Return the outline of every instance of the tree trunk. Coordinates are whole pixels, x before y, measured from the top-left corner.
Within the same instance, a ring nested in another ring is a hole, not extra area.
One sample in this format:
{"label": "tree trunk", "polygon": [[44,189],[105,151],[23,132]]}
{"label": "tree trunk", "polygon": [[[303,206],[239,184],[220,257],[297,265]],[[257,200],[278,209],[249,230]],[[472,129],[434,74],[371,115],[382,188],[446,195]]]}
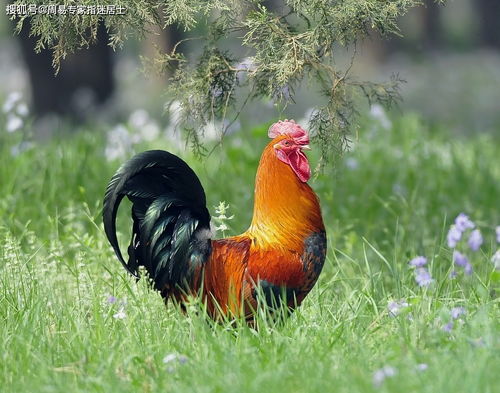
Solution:
{"label": "tree trunk", "polygon": [[480,28],[481,44],[485,46],[490,46],[496,48],[500,48],[500,0],[477,0],[476,5],[479,12],[480,20]]}
{"label": "tree trunk", "polygon": [[52,65],[52,55],[50,50],[43,50],[38,54],[34,52],[36,37],[29,37],[29,25],[25,25],[19,36],[21,50],[29,75],[31,84],[33,112],[38,116],[42,116],[51,113],[67,116],[76,121],[83,121],[86,115],[85,110],[91,107],[105,102],[112,94],[114,87],[112,57],[112,50],[108,45],[109,36],[104,26],[100,26],[98,32],[98,41],[88,49],[83,49],[73,54],[69,55],[62,61],[59,73],[55,76],[55,71]]}

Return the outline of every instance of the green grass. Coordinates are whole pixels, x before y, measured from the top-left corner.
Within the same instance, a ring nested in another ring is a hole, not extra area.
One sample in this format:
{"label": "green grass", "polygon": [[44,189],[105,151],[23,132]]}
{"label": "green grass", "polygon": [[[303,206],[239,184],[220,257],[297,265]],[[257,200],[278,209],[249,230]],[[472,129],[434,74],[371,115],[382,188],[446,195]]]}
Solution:
{"label": "green grass", "polygon": [[[173,307],[165,308],[160,298],[143,280],[136,282],[127,276],[105,240],[100,217],[101,202],[105,186],[120,162],[107,162],[103,156],[105,138],[98,129],[67,136],[12,157],[9,150],[19,136],[0,131],[0,318],[1,392],[371,392],[499,392],[497,372],[500,368],[499,303],[500,272],[495,272],[491,258],[497,247],[493,229],[500,224],[500,168],[498,164],[499,139],[487,134],[470,139],[455,139],[442,127],[429,128],[412,115],[396,118],[391,131],[380,128],[373,119],[366,119],[355,147],[339,164],[336,171],[322,174],[311,184],[320,196],[329,238],[329,252],[321,279],[303,304],[286,322],[278,326],[263,318],[258,332],[244,326],[210,325],[200,313],[190,312],[186,316]],[[226,140],[225,147],[201,164],[188,153],[180,153],[193,166],[205,187],[211,211],[222,199],[231,205],[230,233],[240,233],[250,222],[254,175],[260,153],[267,140],[264,127]],[[475,274],[450,279],[452,251],[446,245],[446,233],[455,216],[464,210],[482,230],[485,242],[476,254],[462,244],[459,248],[471,258]],[[428,288],[419,288],[407,263],[415,255],[426,255],[434,281]],[[453,307],[464,306],[467,312],[448,334],[442,330]],[[379,386],[373,384],[373,373],[386,365],[398,371]],[[387,302],[402,299],[410,304],[398,317],[389,316]],[[106,303],[110,294],[125,302],[125,319],[113,318],[122,305]],[[187,362],[162,362],[169,353],[187,356]],[[167,141],[161,140],[138,148],[169,148]],[[124,213],[121,217],[123,239],[129,229]],[[417,371],[417,364],[428,364],[427,371]],[[311,160],[314,166],[318,158],[312,151]]]}

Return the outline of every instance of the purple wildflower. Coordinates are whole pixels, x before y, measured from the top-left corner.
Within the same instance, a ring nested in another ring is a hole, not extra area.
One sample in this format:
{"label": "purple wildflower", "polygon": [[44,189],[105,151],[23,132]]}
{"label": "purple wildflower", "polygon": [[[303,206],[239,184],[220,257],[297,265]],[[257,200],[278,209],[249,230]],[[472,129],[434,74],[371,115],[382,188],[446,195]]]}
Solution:
{"label": "purple wildflower", "polygon": [[471,275],[473,271],[473,268],[467,257],[463,254],[456,250],[454,250],[453,255],[453,260],[455,265],[463,268],[466,275]]}
{"label": "purple wildflower", "polygon": [[452,319],[457,319],[466,314],[466,311],[464,307],[458,306],[460,307],[454,307],[450,312]]}
{"label": "purple wildflower", "polygon": [[358,161],[354,158],[352,157],[348,157],[345,162],[346,167],[351,170],[355,170],[358,169],[359,165]]}
{"label": "purple wildflower", "polygon": [[380,387],[386,378],[395,376],[397,373],[397,371],[394,367],[390,366],[384,366],[384,367],[374,372],[373,377],[373,383],[375,387]]}
{"label": "purple wildflower", "polygon": [[406,301],[402,300],[398,301],[393,301],[389,302],[388,307],[389,314],[391,317],[395,317],[400,314],[401,310],[408,307],[409,305]]}
{"label": "purple wildflower", "polygon": [[466,214],[462,213],[461,213],[456,217],[455,221],[455,225],[459,231],[463,232],[468,229],[472,229],[476,226],[475,225],[469,218]]}
{"label": "purple wildflower", "polygon": [[453,248],[455,248],[457,244],[460,240],[462,235],[462,232],[458,229],[456,225],[452,225],[449,230],[447,235],[447,239],[448,247]]}
{"label": "purple wildflower", "polygon": [[456,278],[458,274],[456,270],[454,270],[450,272],[449,277],[451,279],[452,279]]}
{"label": "purple wildflower", "polygon": [[464,273],[467,275],[471,275],[473,271],[473,268],[470,262],[469,262],[465,265],[464,269]]}
{"label": "purple wildflower", "polygon": [[418,256],[409,261],[409,265],[415,267],[420,268],[426,265],[427,261],[427,258],[423,256]]}
{"label": "purple wildflower", "polygon": [[483,242],[483,238],[479,229],[474,229],[471,233],[468,240],[468,244],[472,251],[476,251],[479,249]]}
{"label": "purple wildflower", "polygon": [[456,250],[454,250],[453,255],[453,260],[455,264],[455,265],[465,268],[467,264],[469,264],[468,258],[463,254]]}
{"label": "purple wildflower", "polygon": [[500,243],[500,226],[498,226],[495,228],[496,234],[496,239],[497,243]]}
{"label": "purple wildflower", "polygon": [[420,287],[426,287],[430,285],[433,281],[433,280],[430,274],[426,268],[417,268],[415,271],[415,280]]}
{"label": "purple wildflower", "polygon": [[106,301],[108,302],[106,303],[112,304],[116,303],[118,300],[115,296],[111,295],[109,296],[108,296]]}
{"label": "purple wildflower", "polygon": [[445,324],[442,328],[443,331],[449,333],[451,332],[454,326],[454,325],[453,321],[448,322],[446,325]]}
{"label": "purple wildflower", "polygon": [[427,370],[428,368],[428,364],[424,363],[421,363],[416,366],[417,371],[422,372]]}

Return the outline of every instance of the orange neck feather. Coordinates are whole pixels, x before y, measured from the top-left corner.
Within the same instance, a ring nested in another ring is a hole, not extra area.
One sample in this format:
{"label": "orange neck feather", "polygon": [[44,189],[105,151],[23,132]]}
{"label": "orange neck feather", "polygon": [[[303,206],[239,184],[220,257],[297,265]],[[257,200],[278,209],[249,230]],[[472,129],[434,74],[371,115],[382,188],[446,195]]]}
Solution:
{"label": "orange neck feather", "polygon": [[265,149],[260,161],[256,176],[254,209],[252,222],[246,234],[256,240],[257,246],[271,245],[276,246],[277,244],[290,249],[296,249],[298,244],[302,245],[304,239],[311,233],[324,229],[318,198],[308,184],[301,182],[290,166],[278,159],[273,147],[279,141],[286,138],[286,136],[276,137]]}

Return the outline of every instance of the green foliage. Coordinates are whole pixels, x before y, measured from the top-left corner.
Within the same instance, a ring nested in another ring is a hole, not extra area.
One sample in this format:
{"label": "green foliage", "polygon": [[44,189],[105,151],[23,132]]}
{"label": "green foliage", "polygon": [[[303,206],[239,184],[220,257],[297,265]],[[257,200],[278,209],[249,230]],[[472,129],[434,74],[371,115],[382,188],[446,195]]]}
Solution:
{"label": "green foliage", "polygon": [[[97,29],[102,21],[111,34],[110,43],[114,48],[120,47],[131,32],[140,35],[146,32],[148,26],[160,23],[160,16],[158,10],[158,2],[149,0],[139,2],[117,1],[104,1],[99,4],[104,6],[108,5],[126,6],[128,11],[123,15],[99,15],[68,13],[55,15],[38,13],[34,15],[23,15],[11,18],[17,18],[16,31],[19,32],[25,24],[29,24],[30,34],[38,38],[35,50],[49,49],[53,50],[53,64],[57,72],[61,62],[67,55],[81,48],[85,48],[93,44],[97,37]],[[60,6],[68,7],[85,6],[96,6],[95,2],[90,0],[76,2],[72,0],[64,0],[56,3]],[[46,1],[36,0],[29,3],[35,5],[48,5]],[[12,3],[18,5],[27,4],[22,1],[16,1]]]}
{"label": "green foliage", "polygon": [[[166,308],[158,294],[151,290],[146,279],[137,281],[125,272],[106,240],[101,223],[102,200],[107,182],[121,162],[103,159],[103,130],[95,129],[69,135],[11,157],[10,149],[20,136],[0,129],[0,338],[3,358],[0,383],[4,392],[264,392],[374,392],[495,392],[498,380],[500,318],[498,304],[500,280],[490,260],[497,247],[493,228],[499,224],[500,167],[496,165],[500,141],[494,134],[468,139],[452,138],[444,128],[430,129],[413,115],[395,119],[391,128],[383,129],[374,118],[360,120],[366,135],[340,163],[342,170],[333,178],[330,173],[320,174],[311,185],[319,195],[329,238],[329,250],[325,268],[316,287],[298,310],[279,326],[259,315],[259,332],[240,324],[211,325],[193,304],[186,315],[170,305]],[[212,154],[203,163],[186,153],[182,154],[203,182],[211,212],[226,220],[233,215],[227,235],[240,234],[250,223],[255,171],[263,147],[267,142],[266,124],[246,135],[228,135],[221,158]],[[450,280],[451,252],[444,239],[449,225],[460,211],[468,213],[482,231],[486,242],[476,254],[469,251],[475,274]],[[428,288],[418,288],[407,262],[416,255],[425,255],[435,282]],[[385,380],[380,388],[373,385],[373,373],[385,365],[395,367],[397,374]],[[467,312],[448,334],[441,329],[450,319],[450,309],[462,305]],[[398,317],[390,317],[387,303],[403,299],[409,304]],[[128,240],[129,212],[124,211],[119,227],[122,241]],[[172,151],[169,141],[159,140],[140,146],[139,150],[161,146]],[[320,154],[312,149],[310,161],[317,162]],[[219,203],[222,199],[231,205],[230,213]],[[417,364],[428,364],[426,371],[419,371]]]}
{"label": "green foliage", "polygon": [[[282,111],[297,98],[293,93],[303,81],[318,89],[325,102],[313,113],[310,126],[322,150],[322,163],[330,161],[333,151],[342,151],[348,143],[355,124],[355,97],[362,94],[370,101],[378,101],[389,106],[398,98],[398,79],[394,78],[387,85],[353,80],[350,75],[350,66],[344,69],[335,62],[336,56],[350,47],[354,61],[356,42],[371,33],[398,34],[397,19],[411,8],[420,4],[420,0],[286,0],[275,5],[276,12],[269,9],[262,0],[219,0],[213,1],[191,0],[176,0],[161,2],[146,0],[123,1],[101,2],[125,6],[128,11],[123,15],[98,16],[94,15],[36,15],[31,17],[31,32],[39,38],[36,49],[51,48],[54,52],[54,64],[57,69],[67,53],[89,45],[95,40],[98,24],[102,20],[111,34],[110,46],[117,47],[132,33],[141,36],[153,25],[164,27],[176,23],[188,31],[205,28],[209,31],[201,37],[187,39],[199,39],[204,49],[195,62],[190,61],[175,47],[171,53],[160,53],[157,59],[148,59],[165,70],[175,65],[176,70],[171,78],[170,98],[181,103],[180,127],[186,130],[188,138],[198,153],[204,152],[200,138],[204,126],[215,118],[237,117],[249,99],[266,97],[274,100]],[[231,53],[223,49],[227,38],[240,41],[243,51]],[[246,97],[240,105],[235,96],[240,88]],[[78,5],[92,5],[93,0],[83,0]],[[64,0],[62,4],[75,5],[73,0]],[[225,121],[224,135],[232,121]],[[18,28],[25,22],[25,18],[20,18]],[[45,0],[36,0],[31,3],[43,4]]]}

